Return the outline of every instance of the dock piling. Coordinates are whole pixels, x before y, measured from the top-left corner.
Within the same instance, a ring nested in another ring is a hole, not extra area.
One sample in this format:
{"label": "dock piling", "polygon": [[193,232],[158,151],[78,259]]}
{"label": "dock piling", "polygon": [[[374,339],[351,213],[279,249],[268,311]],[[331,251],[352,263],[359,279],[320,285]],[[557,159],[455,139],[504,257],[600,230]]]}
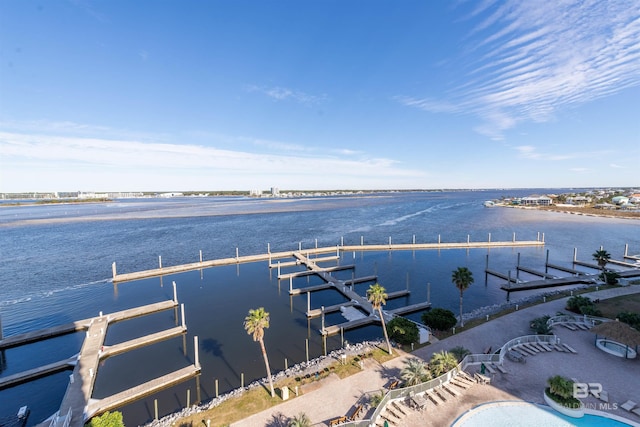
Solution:
{"label": "dock piling", "polygon": [[115,260],[112,264],[112,272],[113,278],[114,280],[117,274],[116,264]]}
{"label": "dock piling", "polygon": [[215,379],[215,395],[217,399],[219,396],[219,384],[218,379]]}
{"label": "dock piling", "polygon": [[159,262],[159,268],[162,269],[162,259],[161,255],[158,256]]}
{"label": "dock piling", "polygon": [[239,249],[240,248],[236,247],[236,259],[238,262],[239,258]]}
{"label": "dock piling", "polygon": [[200,263],[204,262],[203,261],[203,259],[202,250],[199,251],[199,255]]}
{"label": "dock piling", "polygon": [[200,368],[199,355],[199,351],[198,336],[194,336],[194,363],[197,368]]}
{"label": "dock piling", "polygon": [[428,282],[427,285],[427,301],[430,305],[430,282]]}
{"label": "dock piling", "polygon": [[159,420],[158,415],[158,403],[157,399],[154,399],[154,418],[157,422],[158,418]]}
{"label": "dock piling", "polygon": [[491,233],[489,233],[488,236],[488,241],[490,244],[491,240]]}
{"label": "dock piling", "polygon": [[311,312],[310,311],[310,292],[307,292],[307,313]]}
{"label": "dock piling", "polygon": [[178,303],[177,294],[177,286],[175,281],[172,282],[173,288],[173,298],[174,302]]}
{"label": "dock piling", "polygon": [[316,237],[315,242],[315,249],[318,249],[318,240]]}
{"label": "dock piling", "polygon": [[440,246],[441,242],[441,236],[442,235],[438,234],[438,243]]}
{"label": "dock piling", "polygon": [[309,363],[309,340],[307,337],[305,340],[306,358],[306,362]]}
{"label": "dock piling", "polygon": [[468,233],[467,238],[467,246],[470,242],[470,236]]}
{"label": "dock piling", "polygon": [[364,244],[364,238],[362,235],[360,241],[361,241],[360,245],[363,246]]}
{"label": "dock piling", "polygon": [[181,309],[181,313],[182,327],[185,328],[186,328],[185,316],[184,303],[183,303],[181,304],[180,305]]}

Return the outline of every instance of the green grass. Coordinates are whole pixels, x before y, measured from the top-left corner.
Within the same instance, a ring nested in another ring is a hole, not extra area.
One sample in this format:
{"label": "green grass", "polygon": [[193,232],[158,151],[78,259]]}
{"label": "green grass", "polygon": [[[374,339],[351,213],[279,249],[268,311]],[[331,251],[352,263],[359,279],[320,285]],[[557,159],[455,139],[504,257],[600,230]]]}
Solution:
{"label": "green grass", "polygon": [[363,356],[349,356],[344,363],[336,361],[328,367],[318,372],[318,377],[312,375],[305,377],[286,378],[274,384],[277,396],[272,398],[268,389],[264,387],[258,387],[246,391],[240,396],[228,399],[216,407],[179,420],[174,425],[181,427],[206,427],[206,421],[210,420],[211,427],[223,427],[257,413],[282,403],[282,399],[278,395],[280,389],[286,386],[291,389],[290,398],[295,400],[296,396],[293,391],[297,385],[301,395],[303,385],[322,380],[332,374],[336,374],[341,379],[362,371],[359,364],[362,357],[375,360],[381,364],[398,356],[397,352],[391,355],[381,348],[377,348]]}

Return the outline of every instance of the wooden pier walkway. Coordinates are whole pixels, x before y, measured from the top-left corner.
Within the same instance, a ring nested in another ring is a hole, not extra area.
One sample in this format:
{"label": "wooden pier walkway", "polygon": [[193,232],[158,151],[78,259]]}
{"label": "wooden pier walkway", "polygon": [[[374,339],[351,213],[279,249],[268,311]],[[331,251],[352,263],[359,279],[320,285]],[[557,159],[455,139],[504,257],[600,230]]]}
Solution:
{"label": "wooden pier walkway", "polygon": [[567,267],[549,263],[546,263],[546,267],[549,268],[556,270],[562,271],[576,275],[587,275],[587,273]]}
{"label": "wooden pier walkway", "polygon": [[[73,368],[69,382],[58,412],[39,426],[46,427],[56,426],[83,427],[86,421],[92,416],[118,407],[161,389],[168,387],[200,373],[199,363],[186,367],[157,379],[105,399],[95,400],[91,398],[100,363],[104,359],[140,347],[149,345],[184,334],[186,330],[184,323],[180,326],[109,346],[104,345],[108,326],[113,323],[170,309],[177,307],[178,303],[175,297],[175,282],[174,285],[174,299],[112,313],[67,324],[7,337],[0,341],[0,349],[5,349],[48,339],[61,335],[85,330],[86,334],[79,354],[67,359],[38,367],[0,379],[0,389],[6,388],[66,369]],[[88,407],[92,412],[85,412]]]}
{"label": "wooden pier walkway", "polygon": [[[319,275],[326,283],[302,288],[293,288],[290,280],[289,295],[298,295],[307,292],[307,314],[309,318],[322,316],[325,314],[339,311],[344,307],[356,306],[362,309],[367,314],[360,318],[351,320],[335,325],[325,326],[323,317],[321,334],[325,336],[335,335],[349,329],[357,328],[372,323],[380,322],[378,315],[367,298],[360,295],[353,290],[353,283],[375,280],[377,276],[369,276],[361,278],[355,278],[345,281],[337,279],[330,275],[330,271],[336,271],[335,267],[321,268],[314,261],[309,259],[303,253],[297,252],[293,255],[301,265],[305,265],[310,273]],[[341,293],[349,301],[318,309],[310,309],[310,293],[321,289],[334,289]],[[382,312],[387,322],[402,313],[412,312],[428,308],[431,304],[428,301],[392,310]],[[387,300],[408,296],[411,292],[407,289],[387,293]],[[354,266],[344,266],[350,268]]]}
{"label": "wooden pier walkway", "polygon": [[[285,280],[290,278],[303,277],[309,275],[317,274],[317,270],[307,270],[301,271],[291,273],[281,274],[277,278],[281,280]],[[340,265],[321,269],[326,272],[341,271],[341,270],[354,269],[356,265]]]}
{"label": "wooden pier walkway", "polygon": [[579,284],[594,284],[597,280],[598,275],[581,275],[579,276],[574,276],[552,279],[533,280],[533,281],[522,282],[512,285],[503,284],[500,288],[505,291],[509,292],[513,292],[561,286]]}
{"label": "wooden pier walkway", "polygon": [[510,277],[509,275],[493,270],[489,269],[485,269],[485,273],[502,279],[509,282],[514,283],[518,283],[519,281],[518,279],[514,277]]}
{"label": "wooden pier walkway", "polygon": [[554,275],[543,272],[530,268],[522,266],[518,266],[516,269],[533,275],[547,279],[557,279],[558,277]]}
{"label": "wooden pier walkway", "polygon": [[191,365],[175,371],[108,397],[101,399],[91,399],[86,408],[86,415],[87,419],[104,412],[116,409],[130,403],[195,377],[199,375],[201,370],[200,366]]}
{"label": "wooden pier walkway", "polygon": [[76,356],[55,362],[15,374],[6,377],[0,378],[0,390],[18,385],[27,382],[62,371],[73,369],[76,363]]}
{"label": "wooden pier walkway", "polygon": [[[336,253],[335,257],[317,258],[315,262],[329,261],[340,257],[340,252],[383,251],[390,251],[403,250],[407,251],[424,250],[469,249],[480,249],[487,248],[544,246],[545,242],[541,240],[525,241],[518,241],[514,239],[511,241],[458,242],[444,243],[440,241],[436,243],[411,243],[403,244],[343,245],[305,249],[300,248],[296,251],[270,252],[254,255],[240,256],[190,263],[174,266],[170,266],[129,273],[118,274],[115,262],[112,266],[113,273],[112,280],[117,283],[173,274],[213,267],[253,262],[268,261],[271,268],[279,266],[274,260],[295,258],[295,253],[300,253],[307,257],[331,253]],[[286,261],[279,264],[282,268],[287,265],[297,265],[295,261]]]}
{"label": "wooden pier walkway", "polygon": [[109,346],[103,346],[102,350],[100,353],[100,359],[103,359],[123,353],[133,349],[154,344],[166,340],[185,334],[187,330],[185,326],[177,326],[177,327],[141,337],[124,342]]}

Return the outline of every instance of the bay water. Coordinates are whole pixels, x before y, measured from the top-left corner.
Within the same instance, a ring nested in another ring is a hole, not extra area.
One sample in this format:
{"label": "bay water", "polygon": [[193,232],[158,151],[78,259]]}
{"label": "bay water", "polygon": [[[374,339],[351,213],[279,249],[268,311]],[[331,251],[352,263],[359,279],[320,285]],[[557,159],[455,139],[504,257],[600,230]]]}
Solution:
{"label": "bay water", "polygon": [[[202,370],[200,381],[203,402],[215,396],[215,383],[222,394],[266,375],[259,347],[243,329],[243,321],[249,309],[263,306],[271,314],[271,325],[264,335],[273,372],[306,360],[305,339],[309,340],[310,358],[323,354],[320,319],[306,320],[306,296],[288,296],[288,280],[280,282],[266,262],[231,265],[117,284],[110,281],[113,261],[120,273],[156,268],[161,255],[163,267],[198,261],[200,250],[205,260],[263,253],[329,246],[367,244],[426,242],[504,241],[545,239],[545,247],[361,252],[342,253],[339,264],[354,264],[356,277],[376,274],[388,293],[410,287],[410,296],[387,302],[388,309],[426,300],[429,282],[431,305],[458,311],[458,291],[451,282],[451,272],[461,266],[469,267],[476,280],[464,294],[465,312],[506,302],[506,293],[499,288],[502,280],[491,277],[485,282],[484,267],[488,256],[490,268],[504,273],[515,268],[519,253],[522,264],[543,271],[548,251],[550,262],[570,267],[575,247],[581,261],[591,261],[591,254],[602,246],[616,259],[622,259],[626,243],[631,254],[640,254],[640,224],[637,220],[602,218],[531,210],[483,207],[485,200],[569,191],[537,189],[435,192],[405,192],[299,198],[196,197],[167,199],[134,199],[103,203],[8,206],[0,207],[0,316],[5,337],[172,298],[175,280],[179,302],[184,305],[188,335],[106,359],[99,368],[93,397],[100,399],[194,362],[193,336],[199,336]],[[41,422],[57,410],[68,382],[68,371],[0,391],[0,418],[15,414],[20,406],[28,405],[32,410],[28,426]],[[75,355],[83,344],[82,332],[6,350],[0,358],[0,378]],[[121,408],[126,425],[140,425],[152,420],[155,400],[161,416],[174,412],[195,401],[195,382],[190,381]],[[171,310],[110,325],[105,344],[114,344],[175,326],[175,312]],[[311,308],[336,304],[345,300],[338,292],[328,290],[311,294]],[[368,326],[343,334],[348,343],[381,337],[380,326]],[[299,287],[322,283],[316,276],[294,279],[293,286]],[[340,312],[325,316],[328,325],[344,322]],[[342,345],[340,335],[328,339],[328,352]],[[511,300],[530,297],[540,291],[512,293]],[[334,274],[343,279],[351,278],[351,270]],[[354,287],[364,296],[369,283]],[[407,316],[419,321],[420,312]],[[521,272],[520,279],[536,279]]]}

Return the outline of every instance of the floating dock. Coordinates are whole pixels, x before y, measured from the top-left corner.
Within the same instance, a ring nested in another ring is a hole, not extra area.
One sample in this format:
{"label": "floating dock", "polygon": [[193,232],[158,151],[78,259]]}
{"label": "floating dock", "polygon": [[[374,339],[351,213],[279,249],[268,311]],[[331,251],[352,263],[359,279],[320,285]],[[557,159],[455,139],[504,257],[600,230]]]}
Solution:
{"label": "floating dock", "polygon": [[[342,266],[345,268],[327,267],[321,267],[301,253],[297,252],[293,254],[297,261],[295,265],[304,265],[309,269],[298,273],[315,274],[322,278],[326,283],[302,288],[293,288],[291,279],[297,273],[278,275],[290,279],[289,286],[289,295],[307,294],[307,318],[322,317],[322,327],[320,332],[324,336],[335,335],[349,329],[353,329],[373,323],[380,322],[377,312],[366,298],[357,293],[353,289],[353,284],[375,280],[377,276],[369,276],[342,281],[331,276],[330,272],[354,267],[352,266]],[[310,296],[312,292],[327,289],[334,289],[343,295],[349,301],[331,306],[314,309],[310,309]],[[365,313],[361,317],[347,321],[337,325],[324,326],[324,314],[341,311],[347,307],[357,307]],[[422,302],[421,303],[382,312],[387,322],[397,315],[425,309],[431,306],[430,302]],[[411,292],[407,289],[387,293],[387,300],[408,296]]]}
{"label": "floating dock", "polygon": [[114,409],[158,391],[199,375],[200,369],[197,347],[197,337],[193,337],[196,348],[194,364],[178,370],[146,383],[131,388],[112,396],[97,400],[92,398],[94,383],[98,373],[100,362],[108,357],[185,334],[187,329],[184,320],[184,308],[182,312],[182,325],[109,346],[104,345],[108,326],[113,323],[178,307],[175,282],[174,283],[174,299],[108,314],[67,324],[7,337],[0,341],[0,350],[23,345],[52,338],[61,335],[84,330],[86,335],[79,354],[67,359],[35,368],[0,379],[0,389],[10,387],[66,369],[73,369],[69,382],[58,412],[39,425],[43,427],[59,426],[70,427],[83,427],[86,421],[93,416]]}

